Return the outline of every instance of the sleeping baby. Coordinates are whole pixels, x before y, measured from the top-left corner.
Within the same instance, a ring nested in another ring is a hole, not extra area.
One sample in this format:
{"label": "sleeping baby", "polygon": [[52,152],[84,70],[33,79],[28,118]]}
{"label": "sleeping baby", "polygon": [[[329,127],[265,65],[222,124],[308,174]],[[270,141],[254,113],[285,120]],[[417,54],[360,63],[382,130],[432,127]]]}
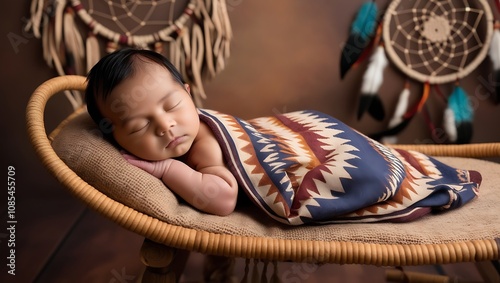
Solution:
{"label": "sleeping baby", "polygon": [[452,168],[431,157],[415,152],[391,149],[365,136],[332,117],[316,111],[299,111],[245,121],[234,116],[196,107],[190,93],[190,89],[174,66],[162,55],[152,51],[136,49],[122,49],[103,57],[89,72],[85,97],[89,114],[98,126],[111,125],[111,131],[103,131],[111,141],[122,150],[124,158],[131,164],[161,179],[166,186],[196,209],[221,216],[230,214],[236,207],[238,192],[243,191],[270,216],[278,221],[293,225],[308,223],[398,221],[410,221],[435,210],[443,210],[459,207],[476,197],[481,175],[474,171]]}

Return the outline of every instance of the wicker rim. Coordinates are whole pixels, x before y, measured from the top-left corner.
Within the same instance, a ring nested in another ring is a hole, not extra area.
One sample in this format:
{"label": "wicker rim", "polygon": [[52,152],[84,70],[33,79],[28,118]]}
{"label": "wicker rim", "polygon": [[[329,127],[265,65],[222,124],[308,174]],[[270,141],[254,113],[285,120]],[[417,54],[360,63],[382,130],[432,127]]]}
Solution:
{"label": "wicker rim", "polygon": [[[174,225],[162,221],[137,211],[108,197],[84,181],[59,158],[53,149],[47,135],[43,120],[45,106],[50,97],[63,90],[83,90],[86,85],[84,77],[65,75],[48,80],[35,90],[28,103],[26,115],[29,138],[39,158],[52,175],[73,194],[93,209],[125,228],[156,242],[176,248],[216,255],[284,261],[323,263],[387,265],[396,266],[407,265],[438,264],[499,259],[500,239],[479,240],[441,244],[422,244],[410,245],[392,244],[388,245],[367,243],[328,241],[293,240],[263,237],[254,237],[212,233]],[[486,151],[500,155],[500,148],[494,144],[486,146]],[[474,145],[461,147],[461,150],[471,150],[476,153]],[[479,150],[480,155],[484,154],[484,150]],[[443,148],[442,145],[432,148]],[[419,149],[427,147],[420,145]],[[450,154],[457,151],[451,150]]]}
{"label": "wicker rim", "polygon": [[478,66],[484,59],[487,55],[493,31],[493,15],[487,0],[480,0],[478,1],[482,7],[482,9],[485,13],[485,17],[487,29],[486,31],[484,44],[477,56],[466,67],[459,71],[451,74],[439,76],[434,76],[416,71],[406,65],[397,54],[391,43],[390,33],[390,29],[392,17],[392,13],[396,10],[402,0],[393,0],[390,4],[385,15],[383,23],[384,44],[385,44],[387,54],[391,59],[392,62],[405,74],[414,79],[423,83],[440,84],[456,81],[466,76],[478,67]]}

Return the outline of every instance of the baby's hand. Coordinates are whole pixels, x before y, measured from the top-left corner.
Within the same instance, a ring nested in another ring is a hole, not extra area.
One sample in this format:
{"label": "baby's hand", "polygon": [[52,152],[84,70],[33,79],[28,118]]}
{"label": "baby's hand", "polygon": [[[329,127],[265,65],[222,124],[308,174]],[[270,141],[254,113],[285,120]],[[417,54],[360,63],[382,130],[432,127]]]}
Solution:
{"label": "baby's hand", "polygon": [[142,169],[147,172],[158,178],[162,178],[163,174],[171,161],[170,159],[158,161],[148,161],[140,159],[132,155],[122,152],[122,156],[131,164],[137,167]]}

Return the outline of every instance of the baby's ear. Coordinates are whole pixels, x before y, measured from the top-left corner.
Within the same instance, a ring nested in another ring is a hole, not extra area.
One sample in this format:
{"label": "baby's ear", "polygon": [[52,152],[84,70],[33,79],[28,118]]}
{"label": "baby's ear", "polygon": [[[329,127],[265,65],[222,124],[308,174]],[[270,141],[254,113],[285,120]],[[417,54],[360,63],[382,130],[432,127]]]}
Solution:
{"label": "baby's ear", "polygon": [[184,84],[185,89],[189,95],[191,95],[190,88],[189,84]]}

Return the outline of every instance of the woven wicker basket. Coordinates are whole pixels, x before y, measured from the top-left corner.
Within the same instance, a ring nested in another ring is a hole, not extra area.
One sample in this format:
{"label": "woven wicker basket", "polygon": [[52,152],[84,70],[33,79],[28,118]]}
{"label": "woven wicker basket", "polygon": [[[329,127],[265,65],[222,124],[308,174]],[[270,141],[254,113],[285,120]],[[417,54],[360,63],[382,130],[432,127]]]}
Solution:
{"label": "woven wicker basket", "polygon": [[[125,228],[155,242],[171,247],[214,255],[284,261],[345,264],[350,263],[386,266],[419,265],[492,260],[499,259],[500,239],[499,223],[491,223],[491,234],[488,238],[457,241],[450,242],[444,235],[441,243],[424,243],[408,244],[349,241],[313,240],[308,237],[301,238],[266,236],[260,236],[211,232],[193,228],[188,225],[174,225],[145,214],[112,199],[87,183],[62,161],[51,146],[51,141],[65,124],[80,112],[69,116],[49,137],[44,126],[44,110],[47,102],[53,95],[65,90],[83,90],[86,86],[84,76],[61,76],[49,80],[38,87],[34,92],[27,107],[27,128],[31,142],[43,164],[57,179],[65,187],[90,207]],[[430,155],[439,156],[459,156],[469,158],[500,156],[500,143],[487,143],[485,144],[455,145],[399,145],[400,148],[417,150]],[[325,229],[325,234],[336,225],[326,225],[314,229]],[[487,166],[495,166],[496,170],[500,168],[499,164],[489,162]],[[418,229],[420,222],[409,223]],[[500,195],[499,189],[493,194]]]}

